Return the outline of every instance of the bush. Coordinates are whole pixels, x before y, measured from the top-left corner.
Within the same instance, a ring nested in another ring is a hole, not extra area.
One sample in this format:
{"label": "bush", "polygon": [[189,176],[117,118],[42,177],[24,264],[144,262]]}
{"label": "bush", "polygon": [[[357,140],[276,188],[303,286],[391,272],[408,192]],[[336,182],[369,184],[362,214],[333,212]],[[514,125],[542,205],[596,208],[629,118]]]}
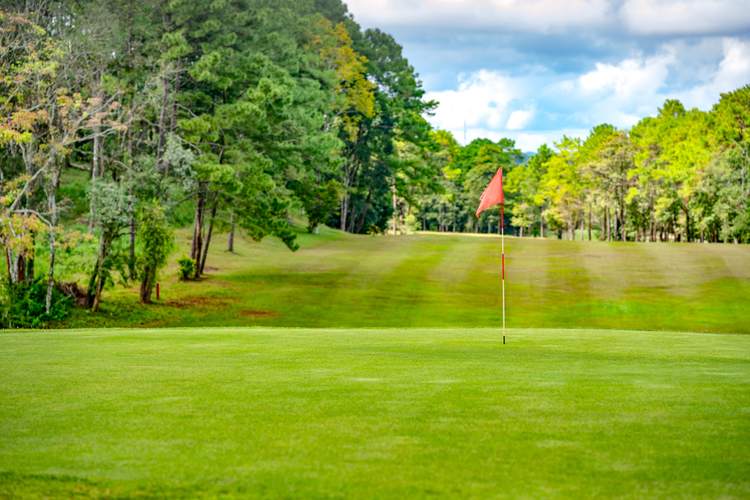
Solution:
{"label": "bush", "polygon": [[63,320],[67,315],[71,300],[54,287],[50,313],[46,314],[46,297],[47,285],[46,281],[40,278],[29,284],[20,283],[15,285],[6,279],[3,284],[5,298],[0,306],[0,314],[2,318],[2,326],[8,328],[41,328],[47,326],[49,322]]}
{"label": "bush", "polygon": [[181,280],[189,280],[194,275],[196,267],[196,260],[189,257],[183,254],[177,261],[179,266],[179,270],[178,274]]}

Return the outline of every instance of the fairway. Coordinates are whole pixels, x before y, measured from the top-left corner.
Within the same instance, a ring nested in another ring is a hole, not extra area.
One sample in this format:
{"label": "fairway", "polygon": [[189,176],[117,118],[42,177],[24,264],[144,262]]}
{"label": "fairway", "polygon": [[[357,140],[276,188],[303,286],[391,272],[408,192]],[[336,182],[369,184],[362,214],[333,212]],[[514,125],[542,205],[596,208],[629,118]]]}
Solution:
{"label": "fairway", "polygon": [[750,336],[599,330],[509,330],[509,343],[503,346],[495,329],[328,330],[318,329],[144,329],[1,333],[0,344],[0,498],[43,498],[47,496],[87,498],[462,498],[748,498],[750,494]]}
{"label": "fairway", "polygon": [[[301,249],[293,253],[272,237],[260,244],[237,238],[236,254],[226,253],[226,234],[215,238],[208,261],[208,274],[198,282],[178,282],[176,260],[162,275],[161,300],[151,307],[139,306],[137,287],[106,292],[101,315],[78,309],[61,327],[120,326],[124,327],[203,326],[344,327],[494,327],[501,323],[501,256],[499,236],[425,233],[399,237],[347,235],[324,227],[319,236],[298,231]],[[748,245],[596,242],[506,237],[506,288],[508,328],[592,328],[750,333],[750,249]],[[178,240],[186,254],[190,243],[188,233],[182,232]]]}

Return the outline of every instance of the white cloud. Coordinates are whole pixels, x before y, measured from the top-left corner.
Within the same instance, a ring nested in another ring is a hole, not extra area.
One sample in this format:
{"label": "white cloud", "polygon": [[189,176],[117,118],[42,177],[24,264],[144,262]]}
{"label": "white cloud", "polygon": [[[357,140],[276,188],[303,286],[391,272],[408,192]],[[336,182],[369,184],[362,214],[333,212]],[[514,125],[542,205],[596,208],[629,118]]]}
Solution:
{"label": "white cloud", "polygon": [[366,26],[406,26],[411,27],[422,26],[452,28],[468,28],[501,29],[517,31],[528,30],[539,32],[559,31],[570,27],[599,26],[616,17],[609,0],[410,0],[350,0],[346,3],[357,21]]}
{"label": "white cloud", "polygon": [[719,71],[715,77],[715,81],[717,85],[725,90],[733,89],[750,83],[750,43],[741,41],[737,39],[726,38],[723,43],[724,53],[724,57],[719,66]]}
{"label": "white cloud", "polygon": [[510,130],[519,130],[523,129],[533,120],[535,113],[534,108],[529,110],[517,110],[511,113],[511,114],[505,127]]}
{"label": "white cloud", "polygon": [[[555,71],[554,62],[507,66],[505,71],[493,71],[492,67],[472,72],[470,65],[461,66],[453,89],[428,92],[425,98],[437,100],[440,104],[430,121],[434,126],[452,132],[459,142],[464,143],[464,121],[466,125],[466,142],[481,137],[497,140],[504,137],[516,140],[517,146],[524,151],[534,151],[543,143],[551,144],[564,136],[586,137],[591,128],[602,123],[610,123],[619,128],[630,128],[644,117],[655,115],[666,99],[680,99],[687,109],[695,107],[706,111],[719,100],[720,94],[750,84],[750,36],[736,37],[669,37],[663,45],[615,58],[605,50],[598,61],[586,64],[586,70],[576,73],[563,67]],[[441,64],[438,70],[443,71],[451,65]],[[477,50],[476,44],[471,46],[472,53]],[[387,6],[391,0],[380,0]],[[512,0],[507,5],[518,6]],[[489,62],[494,59],[489,56],[484,59]],[[451,3],[446,0],[439,5]]]}
{"label": "white cloud", "polygon": [[514,89],[511,80],[495,72],[481,70],[460,81],[457,90],[450,90],[426,93],[425,99],[438,101],[440,104],[430,121],[438,127],[448,130],[462,130],[465,123],[473,128],[480,127],[486,127],[490,129],[499,129],[506,123],[509,113],[508,107],[510,102],[518,96],[518,92]]}
{"label": "white cloud", "polygon": [[680,99],[687,109],[694,107],[705,110],[710,109],[712,105],[718,102],[721,93],[730,92],[750,83],[750,43],[733,38],[726,38],[722,40],[723,58],[718,65],[716,71],[705,77],[702,83],[677,93],[676,97]]}
{"label": "white cloud", "polygon": [[649,95],[654,93],[664,86],[666,80],[669,75],[669,67],[677,62],[674,51],[668,49],[666,53],[650,58],[639,57],[627,59],[616,65],[597,63],[595,70],[585,74],[579,78],[579,84],[585,92],[613,91],[619,98],[630,98],[636,95],[642,98],[645,94]]}
{"label": "white cloud", "polygon": [[750,30],[750,7],[747,0],[626,0],[619,12],[620,18],[625,26],[633,33],[644,34],[682,34],[686,35],[709,34],[717,34]]}

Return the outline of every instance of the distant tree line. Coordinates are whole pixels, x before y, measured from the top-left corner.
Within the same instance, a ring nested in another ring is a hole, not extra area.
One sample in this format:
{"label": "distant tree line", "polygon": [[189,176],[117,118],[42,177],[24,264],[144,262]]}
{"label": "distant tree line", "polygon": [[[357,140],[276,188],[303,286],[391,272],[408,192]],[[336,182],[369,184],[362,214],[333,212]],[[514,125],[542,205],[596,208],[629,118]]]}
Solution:
{"label": "distant tree line", "polygon": [[447,132],[435,131],[433,135],[441,145],[437,155],[441,162],[441,192],[423,195],[409,223],[415,228],[437,231],[499,232],[499,209],[486,211],[477,219],[474,215],[478,198],[499,165],[504,167],[507,229],[518,235],[607,240],[750,243],[750,129],[750,89],[750,85],[723,95],[710,112],[686,109],[678,100],[667,100],[656,116],[644,118],[630,130],[619,130],[608,124],[596,126],[585,140],[564,137],[551,148],[543,144],[536,153],[524,161],[511,140],[503,139],[496,143],[481,138],[461,148]]}

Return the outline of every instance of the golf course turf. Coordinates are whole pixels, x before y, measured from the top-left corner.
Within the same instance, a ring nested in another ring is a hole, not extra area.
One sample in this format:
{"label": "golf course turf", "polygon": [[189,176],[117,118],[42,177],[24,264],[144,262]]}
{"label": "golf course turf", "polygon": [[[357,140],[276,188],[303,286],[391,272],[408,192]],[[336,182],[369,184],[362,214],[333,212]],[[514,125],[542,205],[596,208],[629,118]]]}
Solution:
{"label": "golf course turf", "polygon": [[737,335],[601,330],[510,329],[504,346],[497,329],[235,329],[95,330],[0,333],[0,498],[383,498],[750,498],[750,336]]}
{"label": "golf course turf", "polygon": [[[205,275],[199,281],[177,281],[176,252],[168,269],[162,273],[161,298],[152,306],[139,306],[137,284],[125,290],[119,287],[105,292],[101,312],[95,315],[80,309],[58,327],[167,327],[258,326],[338,328],[493,327],[501,324],[501,263],[500,240],[498,236],[427,233],[395,237],[350,235],[325,228],[317,236],[298,229],[299,251],[292,253],[273,237],[256,244],[238,237],[235,244],[236,255],[226,252],[226,234],[213,238]],[[593,328],[731,333],[750,333],[750,245],[566,241],[532,238],[506,238],[506,288],[508,328]],[[189,233],[182,231],[177,237],[184,253],[189,252]]]}

